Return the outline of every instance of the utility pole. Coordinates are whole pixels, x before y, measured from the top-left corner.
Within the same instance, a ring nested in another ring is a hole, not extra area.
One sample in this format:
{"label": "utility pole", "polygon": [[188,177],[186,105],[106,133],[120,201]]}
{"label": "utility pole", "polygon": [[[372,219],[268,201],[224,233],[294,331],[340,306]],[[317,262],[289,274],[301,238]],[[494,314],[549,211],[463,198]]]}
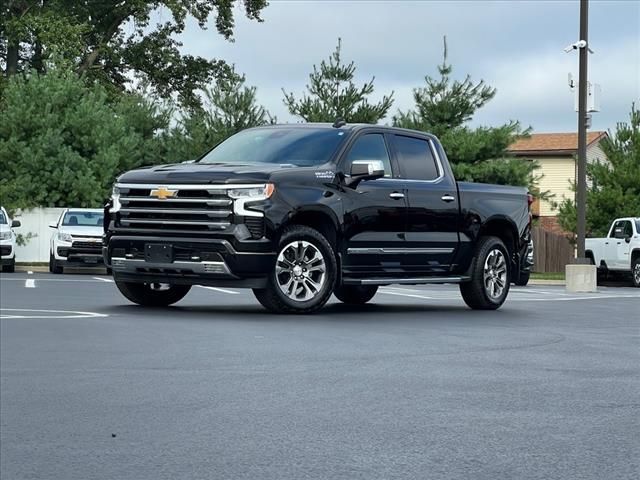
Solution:
{"label": "utility pole", "polygon": [[578,109],[578,157],[577,180],[577,193],[576,197],[577,211],[577,252],[576,263],[586,263],[585,250],[586,222],[586,177],[587,155],[587,102],[588,48],[588,0],[580,0],[580,42],[585,42],[585,46],[579,49]]}

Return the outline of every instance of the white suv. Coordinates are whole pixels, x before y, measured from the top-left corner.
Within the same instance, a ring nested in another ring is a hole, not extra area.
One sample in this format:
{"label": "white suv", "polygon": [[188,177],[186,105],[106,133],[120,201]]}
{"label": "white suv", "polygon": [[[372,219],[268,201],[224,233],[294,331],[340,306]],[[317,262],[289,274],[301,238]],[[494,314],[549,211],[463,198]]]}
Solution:
{"label": "white suv", "polygon": [[102,250],[103,220],[103,209],[88,209],[74,208],[63,210],[57,222],[51,223],[50,227],[56,230],[50,240],[50,253],[49,270],[53,273],[63,273],[64,266],[96,266],[103,263]]}
{"label": "white suv", "polygon": [[0,259],[1,270],[4,272],[15,272],[15,260],[16,236],[12,229],[15,228],[20,227],[20,222],[16,220],[11,221],[6,211],[3,207],[0,207]]}

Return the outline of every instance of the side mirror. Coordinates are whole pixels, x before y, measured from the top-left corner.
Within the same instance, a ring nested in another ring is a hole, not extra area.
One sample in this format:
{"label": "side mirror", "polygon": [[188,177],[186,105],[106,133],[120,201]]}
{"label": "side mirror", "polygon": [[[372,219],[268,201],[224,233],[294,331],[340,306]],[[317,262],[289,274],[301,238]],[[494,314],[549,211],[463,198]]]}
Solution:
{"label": "side mirror", "polygon": [[18,220],[13,220],[11,226],[11,228],[16,228],[21,227],[21,222]]}
{"label": "side mirror", "polygon": [[351,181],[349,182],[349,186],[356,186],[360,181],[367,180],[371,180],[384,177],[385,173],[383,161],[378,160],[357,160],[352,163],[350,175],[351,175]]}
{"label": "side mirror", "polygon": [[58,227],[56,222],[51,222],[50,224],[49,222],[49,227],[52,228],[57,229]]}
{"label": "side mirror", "polygon": [[631,237],[627,235],[624,239],[626,243],[630,243],[631,241]]}

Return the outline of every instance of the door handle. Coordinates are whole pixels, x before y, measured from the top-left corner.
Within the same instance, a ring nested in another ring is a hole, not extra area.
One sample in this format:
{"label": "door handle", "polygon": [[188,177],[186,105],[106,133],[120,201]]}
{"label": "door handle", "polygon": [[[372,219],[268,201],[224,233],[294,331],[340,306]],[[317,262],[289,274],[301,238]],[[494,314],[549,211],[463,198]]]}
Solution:
{"label": "door handle", "polygon": [[389,197],[395,199],[401,199],[405,197],[405,196],[403,193],[399,192],[393,192],[389,194]]}
{"label": "door handle", "polygon": [[442,196],[441,199],[442,200],[446,202],[451,202],[455,200],[455,197],[449,194],[446,194]]}

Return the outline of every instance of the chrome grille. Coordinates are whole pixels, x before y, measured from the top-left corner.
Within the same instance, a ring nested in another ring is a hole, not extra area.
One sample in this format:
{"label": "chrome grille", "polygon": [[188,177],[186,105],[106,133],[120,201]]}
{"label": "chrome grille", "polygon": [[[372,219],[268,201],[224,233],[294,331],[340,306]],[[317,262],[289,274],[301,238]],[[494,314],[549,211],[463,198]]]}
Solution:
{"label": "chrome grille", "polygon": [[[172,185],[166,186],[144,185],[118,185],[120,196],[119,225],[126,228],[157,230],[157,229],[189,231],[219,231],[227,229],[232,224],[233,200],[227,196],[228,185],[213,185],[209,186],[195,185]],[[151,194],[159,189],[163,189],[172,195],[168,198],[159,198]]]}

